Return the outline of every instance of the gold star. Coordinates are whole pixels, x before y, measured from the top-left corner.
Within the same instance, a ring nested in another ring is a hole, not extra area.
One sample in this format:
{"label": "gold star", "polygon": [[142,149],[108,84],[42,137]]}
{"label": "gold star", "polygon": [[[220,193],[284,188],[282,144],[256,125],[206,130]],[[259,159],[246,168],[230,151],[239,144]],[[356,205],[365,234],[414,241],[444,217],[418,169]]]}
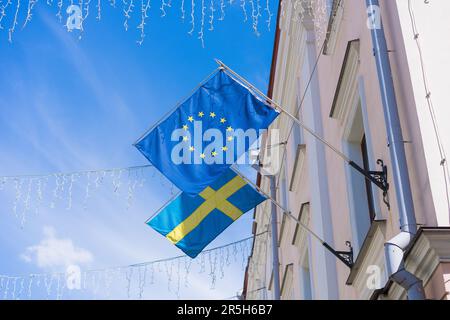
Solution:
{"label": "gold star", "polygon": [[216,117],[216,114],[214,112],[210,112],[210,117],[212,118]]}
{"label": "gold star", "polygon": [[188,121],[193,122],[194,120],[193,116],[189,116],[188,119]]}
{"label": "gold star", "polygon": [[188,136],[183,136],[183,141],[188,141]]}
{"label": "gold star", "polygon": [[233,130],[234,129],[230,126],[228,126],[226,130],[227,131],[229,132]]}
{"label": "gold star", "polygon": [[190,152],[192,152],[196,149],[192,146],[190,146],[189,149]]}
{"label": "gold star", "polygon": [[226,119],[225,118],[221,118],[220,121],[220,123],[225,123],[226,121]]}
{"label": "gold star", "polygon": [[204,159],[205,158],[205,154],[203,153],[201,153],[200,156],[200,158]]}
{"label": "gold star", "polygon": [[227,139],[228,141],[232,141],[233,140],[233,136],[229,136]]}
{"label": "gold star", "polygon": [[216,155],[219,154],[215,151],[214,151],[211,153],[212,157],[218,156]]}
{"label": "gold star", "polygon": [[184,124],[186,125],[183,125],[182,129],[183,127],[183,130],[187,131],[188,129],[188,125]]}
{"label": "gold star", "polygon": [[222,149],[222,151],[227,151],[228,149],[228,147],[227,146],[223,146]]}
{"label": "gold star", "polygon": [[198,113],[198,115],[200,118],[204,116],[204,111],[203,113],[202,111]]}

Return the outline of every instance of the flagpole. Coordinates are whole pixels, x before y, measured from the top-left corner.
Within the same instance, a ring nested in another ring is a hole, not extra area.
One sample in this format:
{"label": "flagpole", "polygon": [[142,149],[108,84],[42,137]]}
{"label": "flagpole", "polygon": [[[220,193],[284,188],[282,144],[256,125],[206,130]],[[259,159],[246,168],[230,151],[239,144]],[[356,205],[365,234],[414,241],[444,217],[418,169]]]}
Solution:
{"label": "flagpole", "polygon": [[[307,232],[313,237],[320,242],[323,247],[336,257],[348,267],[351,269],[353,266],[353,250],[350,243],[346,241],[346,245],[349,247],[349,251],[337,251],[317,234],[301,221],[297,217],[293,216],[291,212],[283,208],[283,206],[278,203],[275,198],[276,196],[276,187],[275,180],[273,175],[261,175],[267,176],[274,181],[274,184],[271,180],[271,192],[273,196],[268,195],[267,193],[237,170],[236,168],[231,167],[232,170],[256,189],[264,195],[271,201],[272,205],[272,222],[275,221],[275,230],[272,224],[272,235],[273,239],[272,244],[277,244],[277,238],[274,239],[274,235],[277,237],[276,220],[277,220],[276,213],[276,207],[282,209],[283,214],[293,220],[296,224],[302,228]],[[274,273],[279,267],[279,263],[277,263],[278,257],[278,252],[272,247],[273,253],[273,260]],[[261,174],[260,167],[254,165],[253,168]],[[274,217],[274,211],[275,213],[275,220]],[[276,250],[278,250],[277,246]],[[275,286],[275,280],[274,283]]]}
{"label": "flagpole", "polygon": [[361,174],[369,181],[374,184],[383,191],[383,200],[390,210],[390,205],[388,201],[387,195],[389,188],[389,184],[387,178],[387,168],[381,159],[376,162],[382,166],[382,171],[370,171],[363,168],[360,165],[353,161],[343,153],[315,132],[296,117],[287,111],[281,106],[253,85],[248,81],[218,59],[214,59],[219,66],[219,69],[228,71],[229,73],[237,78],[257,94],[264,98],[270,103],[269,106],[280,112],[282,112],[314,137],[320,141],[326,146],[336,153],[340,157]]}
{"label": "flagpole", "polygon": [[286,209],[280,204],[270,195],[263,190],[234,167],[232,165],[231,169],[243,179],[251,185],[258,191],[261,193],[276,206],[281,209],[283,213],[303,228],[315,238],[323,244],[323,246],[327,242],[324,240],[301,221],[292,215],[290,211]]}
{"label": "flagpole", "polygon": [[258,94],[272,104],[272,107],[276,110],[285,114],[304,129],[331,149],[348,163],[352,162],[347,156],[340,151],[317,134],[296,117],[287,111],[281,106],[241,76],[221,61],[217,59],[215,60],[219,67],[229,72]]}
{"label": "flagpole", "polygon": [[279,208],[284,212],[288,212],[289,211],[285,208],[270,195],[245,176],[238,170],[233,166],[231,166],[231,169],[243,179],[248,183],[267,198],[275,205]]}

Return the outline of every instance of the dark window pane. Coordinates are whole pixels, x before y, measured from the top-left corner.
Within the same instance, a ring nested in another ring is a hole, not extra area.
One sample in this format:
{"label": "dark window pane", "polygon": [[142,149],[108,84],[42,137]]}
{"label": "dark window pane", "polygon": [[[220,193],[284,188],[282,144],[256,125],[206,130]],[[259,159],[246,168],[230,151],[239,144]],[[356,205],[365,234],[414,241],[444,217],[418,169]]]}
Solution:
{"label": "dark window pane", "polygon": [[[374,201],[372,191],[372,186],[370,181],[366,179],[365,180],[366,189],[368,204],[370,219],[371,223],[375,218],[375,214]],[[370,170],[369,163],[367,148],[366,139],[365,135],[364,135],[361,142],[361,150],[363,161],[363,165],[365,170],[368,171]]]}

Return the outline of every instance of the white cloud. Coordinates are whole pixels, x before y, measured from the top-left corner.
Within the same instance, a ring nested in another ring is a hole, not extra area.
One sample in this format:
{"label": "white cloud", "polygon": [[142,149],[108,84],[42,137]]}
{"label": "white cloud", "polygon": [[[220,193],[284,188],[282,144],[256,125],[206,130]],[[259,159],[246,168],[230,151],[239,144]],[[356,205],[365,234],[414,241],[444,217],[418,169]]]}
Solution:
{"label": "white cloud", "polygon": [[21,257],[24,261],[31,263],[34,262],[39,268],[48,268],[67,267],[71,265],[76,265],[90,263],[93,259],[93,255],[88,250],[81,248],[75,246],[71,239],[56,238],[56,233],[53,227],[44,227],[43,234],[44,232],[44,237],[39,244],[28,247]]}

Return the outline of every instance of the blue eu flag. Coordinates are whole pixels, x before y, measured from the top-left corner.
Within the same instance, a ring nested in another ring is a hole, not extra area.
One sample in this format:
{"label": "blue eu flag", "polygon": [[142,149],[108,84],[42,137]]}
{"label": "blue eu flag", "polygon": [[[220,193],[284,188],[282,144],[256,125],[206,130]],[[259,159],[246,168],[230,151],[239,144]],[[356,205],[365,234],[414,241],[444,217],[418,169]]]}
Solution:
{"label": "blue eu flag", "polygon": [[164,208],[153,218],[147,224],[164,236],[189,256],[194,258],[213,240],[244,213],[252,209],[266,199],[254,189],[243,179],[230,169],[226,169],[224,174],[211,185],[207,187],[197,195],[191,196],[184,192],[182,193]]}
{"label": "blue eu flag", "polygon": [[190,195],[196,195],[214,182],[232,164],[242,155],[246,153],[251,145],[259,138],[262,129],[266,129],[278,115],[276,111],[221,69],[200,87],[172,113],[142,137],[135,145],[140,152],[164,175],[181,190]]}

